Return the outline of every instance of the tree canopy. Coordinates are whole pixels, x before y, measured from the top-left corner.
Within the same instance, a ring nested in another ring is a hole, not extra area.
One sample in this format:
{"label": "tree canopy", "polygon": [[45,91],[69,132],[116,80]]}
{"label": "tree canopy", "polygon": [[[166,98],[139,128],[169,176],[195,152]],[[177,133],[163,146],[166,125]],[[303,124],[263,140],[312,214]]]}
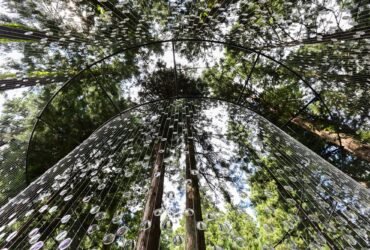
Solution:
{"label": "tree canopy", "polygon": [[[104,182],[95,185],[109,184],[111,189],[100,192],[95,201],[107,196],[113,203],[106,207],[109,217],[119,216],[130,229],[117,246],[132,245],[141,232],[143,243],[147,236],[161,234],[161,248],[180,249],[193,240],[207,248],[222,249],[255,249],[264,248],[289,249],[321,246],[325,249],[333,246],[332,240],[338,237],[340,246],[347,246],[356,239],[358,246],[363,246],[363,231],[356,229],[354,234],[346,234],[353,223],[367,220],[351,213],[352,208],[343,209],[340,201],[328,201],[326,193],[346,201],[346,194],[338,194],[326,177],[326,163],[309,164],[298,162],[309,168],[305,174],[318,181],[317,188],[306,182],[302,187],[277,170],[285,164],[284,173],[300,174],[300,170],[287,164],[301,157],[295,153],[306,151],[283,144],[274,127],[266,126],[266,122],[250,123],[262,129],[257,132],[238,118],[235,107],[227,108],[219,122],[225,124],[227,132],[214,125],[212,131],[205,129],[217,118],[208,116],[206,107],[199,112],[197,104],[186,105],[180,100],[222,100],[243,108],[240,113],[252,111],[262,116],[366,188],[370,185],[370,115],[368,102],[370,98],[369,3],[355,0],[293,1],[260,0],[244,1],[165,1],[77,0],[57,1],[53,0],[27,1],[16,0],[0,2],[0,56],[5,59],[0,62],[0,174],[0,206],[5,204],[31,183],[65,160],[74,150],[83,147],[100,128],[118,136],[121,127],[103,127],[119,117],[147,140],[155,152],[141,152],[151,159],[130,161],[135,152],[139,153],[148,142],[125,130],[127,137],[107,144],[96,142],[96,147],[103,147],[107,154],[117,155],[108,145],[115,145],[122,150],[116,158],[100,159],[98,151],[95,160]],[[181,204],[196,203],[194,217],[205,221],[207,229],[204,233],[197,231],[197,223],[186,217],[165,215],[174,230],[167,230],[157,218],[152,225],[157,233],[142,232],[142,220],[153,213],[153,204],[169,205],[174,210],[184,210]],[[86,236],[77,224],[86,230],[94,224],[89,206],[75,207],[82,219],[70,228],[77,236],[70,242],[73,246],[104,247],[92,237]],[[177,169],[165,160],[184,170],[173,177],[177,201],[147,198],[148,194],[159,192],[166,196],[166,181]],[[102,165],[126,163],[129,174],[123,174],[123,182],[108,181],[106,177],[122,173],[104,173]],[[124,115],[142,104],[153,117],[145,119],[137,112],[126,120]],[[162,134],[176,127],[181,127],[178,132],[181,136],[163,149],[163,138],[177,138],[177,134]],[[96,238],[105,238],[104,232],[118,228],[105,223],[97,233]],[[154,163],[162,149],[170,152],[163,160],[163,168]],[[54,220],[46,233],[63,231]],[[320,231],[325,225],[330,229],[313,240],[312,232]],[[245,203],[234,204],[235,192],[240,192]],[[173,101],[159,110],[157,101],[165,99]],[[315,209],[317,196],[329,205]],[[194,185],[190,191],[180,185],[190,179]],[[161,181],[147,181],[158,172],[163,175]],[[194,119],[205,127],[193,131]],[[23,236],[17,236],[16,245],[23,248]],[[58,246],[54,240],[42,242],[48,247]],[[348,222],[333,232],[332,227],[339,225],[343,218]],[[223,142],[215,140],[218,131],[226,138]],[[124,211],[117,211],[119,204],[128,204]],[[7,233],[18,226],[18,222],[7,227]],[[65,204],[59,214],[66,214],[69,207]],[[90,165],[91,152],[83,156]],[[207,214],[217,214],[217,218],[206,219]],[[321,223],[323,214],[329,217],[328,221]],[[191,175],[196,164],[199,174]],[[327,212],[328,206],[334,206],[333,213]],[[130,180],[131,174],[137,175],[138,180]],[[223,207],[218,206],[218,199],[222,200]],[[303,187],[307,189],[308,194],[299,190]],[[41,215],[39,222],[48,220]],[[145,161],[149,168],[141,168]],[[330,175],[336,176],[331,168]]]}

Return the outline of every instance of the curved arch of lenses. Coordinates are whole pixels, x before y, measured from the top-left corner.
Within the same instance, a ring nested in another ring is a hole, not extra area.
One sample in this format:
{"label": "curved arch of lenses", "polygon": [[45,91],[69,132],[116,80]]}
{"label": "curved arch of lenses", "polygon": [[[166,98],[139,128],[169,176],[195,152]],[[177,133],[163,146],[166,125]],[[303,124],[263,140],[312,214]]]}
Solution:
{"label": "curved arch of lenses", "polygon": [[[262,117],[244,107],[216,100],[183,98],[152,102],[123,113],[113,119],[96,131],[78,147],[47,171],[0,210],[1,247],[19,249],[30,247],[82,248],[101,247],[105,245],[132,245],[140,231],[152,230],[154,226],[154,216],[160,217],[161,224],[165,225],[162,231],[162,240],[173,237],[172,244],[183,245],[185,236],[179,230],[181,219],[195,220],[195,203],[184,205],[187,187],[198,180],[200,191],[203,219],[195,222],[199,231],[207,231],[207,227],[213,227],[219,217],[237,212],[227,207],[229,203],[256,218],[250,220],[257,230],[263,230],[267,233],[277,230],[281,231],[280,238],[273,242],[265,243],[267,247],[281,244],[290,248],[298,245],[305,248],[368,248],[370,194],[367,190],[299,143]],[[161,209],[156,210],[139,224],[152,179],[162,176],[164,185]],[[242,250],[249,242],[260,238],[247,238],[236,230],[235,221],[227,219],[218,230],[227,230],[220,237],[236,239]],[[187,156],[190,152],[187,147],[190,143],[194,145],[195,164],[191,173],[198,178],[189,180],[185,176]],[[284,216],[271,224],[253,224],[252,221],[268,216],[275,219],[273,210],[284,207]],[[277,203],[264,212],[258,210],[258,205],[265,199],[277,199]],[[249,194],[250,190],[265,198],[259,200]],[[167,226],[178,234],[168,236]],[[248,209],[243,204],[252,201]],[[259,186],[266,186],[260,194]],[[228,201],[226,194],[234,199]],[[156,168],[161,169],[160,175]]]}
{"label": "curved arch of lenses", "polygon": [[[302,76],[292,69],[287,66],[283,63],[264,53],[260,50],[252,48],[248,48],[231,42],[227,42],[215,40],[199,39],[189,38],[183,39],[177,38],[179,39],[174,39],[155,41],[133,46],[126,48],[120,50],[98,60],[93,63],[89,64],[87,67],[80,71],[74,76],[64,83],[52,96],[40,112],[34,125],[30,136],[26,153],[25,165],[25,169],[26,181],[29,185],[30,181],[28,174],[29,151],[32,146],[32,140],[34,132],[38,125],[43,114],[50,104],[54,99],[62,90],[66,88],[84,72],[90,70],[93,66],[105,61],[114,56],[125,52],[130,50],[148,46],[158,44],[178,42],[185,42],[208,43],[219,44],[227,46],[231,48],[236,49],[243,51],[248,51],[264,57],[276,63],[286,69],[294,75],[306,85],[312,92],[315,98],[319,100],[328,113],[331,118],[333,118],[330,110],[318,93]],[[342,145],[340,133],[336,131],[340,147]]]}

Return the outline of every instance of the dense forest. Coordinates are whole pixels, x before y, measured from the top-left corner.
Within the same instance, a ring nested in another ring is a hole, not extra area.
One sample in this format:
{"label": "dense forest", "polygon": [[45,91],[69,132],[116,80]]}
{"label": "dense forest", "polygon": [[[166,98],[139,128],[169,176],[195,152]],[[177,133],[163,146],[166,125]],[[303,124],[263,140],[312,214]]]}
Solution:
{"label": "dense forest", "polygon": [[[30,1],[17,0],[0,2],[0,56],[6,59],[0,65],[0,91],[2,105],[0,113],[0,205],[4,204],[66,156],[113,117],[123,117],[135,106],[160,100],[188,98],[193,99],[221,100],[240,107],[240,115],[249,114],[250,110],[265,118],[366,188],[370,186],[370,101],[369,5],[357,0],[319,1],[170,1],[70,0],[61,2],[52,0]],[[122,176],[130,188],[123,187],[121,182],[112,182],[109,190],[98,195],[110,197],[113,203],[106,208],[110,217],[114,217],[118,204],[131,204],[130,212],[120,211],[126,235],[120,244],[147,248],[147,244],[167,249],[183,249],[185,242],[189,249],[300,249],[308,246],[330,248],[334,245],[329,239],[341,238],[349,224],[344,225],[340,232],[329,232],[313,241],[311,233],[324,227],[311,216],[321,215],[314,210],[316,196],[299,191],[286,192],[285,181],[291,182],[294,190],[304,187],[275,170],[287,164],[285,171],[295,174],[289,158],[294,154],[290,145],[281,143],[278,131],[251,115],[250,123],[264,131],[250,135],[254,129],[238,120],[234,105],[224,114],[228,131],[223,131],[223,144],[233,144],[232,157],[214,145],[213,133],[197,130],[194,120],[214,121],[195,106],[173,101],[165,115],[154,105],[145,106],[155,119],[155,126],[138,114],[131,117],[130,126],[152,132],[151,153],[146,152],[151,168],[140,168],[137,161],[126,161],[135,150],[140,154],[144,138],[133,141],[131,146],[114,143],[121,150],[119,154],[112,153],[112,164],[126,163],[131,172]],[[175,210],[184,209],[177,203],[197,204],[192,216],[170,216],[163,223],[161,214],[150,221],[155,210],[165,204]],[[76,233],[71,246],[102,247],[91,237],[87,237],[75,224],[69,228]],[[175,115],[184,116],[179,133],[184,136],[159,135],[177,124]],[[176,177],[172,187],[178,186],[175,200],[171,200],[165,185],[171,173]],[[92,226],[87,207],[76,207],[75,213],[86,214],[87,219],[79,222],[86,230]],[[243,194],[249,205],[233,204],[234,189]],[[219,167],[230,168],[236,164],[235,169],[227,175],[220,173]],[[173,138],[171,145],[164,148],[161,138]],[[353,236],[337,240],[341,246],[346,246]],[[136,196],[131,195],[140,185],[148,187]],[[189,180],[194,184],[188,191],[182,184]],[[174,152],[163,159],[160,150]],[[18,236],[14,244],[24,244],[22,236]],[[223,207],[218,207],[216,196],[221,196]],[[347,216],[338,215],[331,226]],[[108,224],[103,229],[109,231],[117,228]],[[110,190],[116,190],[123,198],[117,198]],[[249,173],[247,177],[236,177],[237,173]],[[259,152],[259,143],[269,153]],[[150,231],[140,230],[139,226],[150,227]],[[55,246],[55,241],[51,240],[45,246]],[[177,110],[183,104],[185,115]],[[177,174],[175,166],[184,171]],[[59,231],[57,224],[49,226]],[[106,237],[98,230],[99,238]],[[40,216],[39,223],[47,219]],[[167,164],[166,159],[177,164]],[[303,199],[305,204],[296,205]]]}

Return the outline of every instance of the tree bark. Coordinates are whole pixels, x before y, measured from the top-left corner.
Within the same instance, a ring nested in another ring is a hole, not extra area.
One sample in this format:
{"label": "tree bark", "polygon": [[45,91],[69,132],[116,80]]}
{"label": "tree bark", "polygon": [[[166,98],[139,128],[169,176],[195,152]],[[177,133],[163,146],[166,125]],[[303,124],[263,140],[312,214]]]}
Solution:
{"label": "tree bark", "polygon": [[204,231],[200,230],[197,230],[196,223],[202,220],[201,201],[199,189],[199,184],[197,175],[192,175],[190,170],[196,170],[196,165],[194,145],[193,136],[191,128],[191,119],[189,116],[189,112],[187,112],[186,125],[187,129],[186,142],[186,179],[191,181],[191,185],[186,185],[186,208],[190,208],[194,210],[194,216],[186,216],[186,240],[185,242],[187,250],[205,250],[205,240]]}
{"label": "tree bark", "polygon": [[38,84],[40,85],[44,85],[48,84],[52,82],[63,82],[67,80],[69,78],[62,76],[50,76],[48,77],[34,77],[19,79],[4,79],[0,80],[0,91],[2,91],[19,88],[25,87],[34,86]]}
{"label": "tree bark", "polygon": [[[0,26],[0,37],[3,38],[20,40],[37,41],[43,38],[53,39],[49,36],[46,36],[45,32],[35,30],[26,30],[21,28],[4,26]],[[27,33],[28,31],[32,31],[34,33],[31,35],[25,35],[26,31]]]}
{"label": "tree bark", "polygon": [[[160,245],[160,237],[161,233],[160,224],[160,216],[154,216],[153,213],[155,209],[161,208],[162,204],[162,200],[164,184],[165,166],[163,161],[164,159],[164,153],[159,152],[166,149],[166,142],[161,142],[159,137],[159,142],[156,142],[153,152],[154,166],[151,178],[151,184],[149,189],[145,207],[142,221],[150,220],[151,224],[149,229],[140,231],[137,243],[136,250],[144,250],[148,249],[153,250],[158,250]],[[160,130],[163,138],[164,137],[168,136],[168,140],[171,137],[172,131],[170,129],[168,135],[165,134],[169,127],[170,120],[166,120],[167,116],[163,114],[163,122]],[[158,177],[154,176],[160,171],[160,176]]]}
{"label": "tree bark", "polygon": [[[344,133],[339,133],[341,139],[341,143],[344,149],[360,159],[370,162],[370,145],[362,143],[351,136]],[[293,123],[318,136],[325,140],[338,146],[340,146],[340,144],[337,133],[323,130],[316,127],[315,124],[300,117],[297,117],[292,120]]]}
{"label": "tree bark", "polygon": [[[356,139],[352,135],[344,133],[339,133],[341,140],[341,142],[343,149],[360,159],[370,162],[370,145],[363,143]],[[331,132],[320,129],[318,127],[315,123],[305,119],[301,116],[297,116],[290,121],[300,127],[318,136],[324,140],[335,145],[340,146],[340,142],[338,138],[338,134],[335,132]],[[269,111],[276,116],[277,116],[283,112],[274,108],[267,102],[261,98],[252,95],[251,97],[256,103],[263,104],[263,106],[266,106]]]}

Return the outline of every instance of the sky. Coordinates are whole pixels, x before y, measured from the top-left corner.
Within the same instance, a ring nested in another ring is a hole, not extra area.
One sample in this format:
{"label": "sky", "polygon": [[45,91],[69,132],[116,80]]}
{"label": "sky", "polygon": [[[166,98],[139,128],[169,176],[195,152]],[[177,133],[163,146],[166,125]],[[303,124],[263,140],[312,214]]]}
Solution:
{"label": "sky", "polygon": [[[16,73],[16,71],[14,70],[10,70],[4,66],[11,60],[14,61],[20,61],[23,56],[22,53],[13,50],[9,52],[5,52],[0,46],[0,59],[1,57],[0,64],[0,74],[9,73]],[[7,94],[8,98],[12,98],[20,96],[27,88],[18,88],[20,89],[8,90],[6,92],[6,96]],[[4,93],[0,92],[0,116],[1,114],[3,109],[3,105],[5,100]],[[0,6],[0,13],[1,11],[1,4]]]}
{"label": "sky", "polygon": [[[1,57],[0,64],[0,74],[11,72],[13,71],[6,69],[5,70],[5,66],[9,61],[10,60],[15,60],[17,61],[21,59],[23,55],[19,52],[14,50],[8,51],[4,51],[0,46],[0,59]],[[10,90],[6,91],[6,96],[7,94],[8,98],[12,98],[20,96],[24,90],[25,89],[17,89],[13,90]],[[9,15],[9,11],[4,7],[4,0],[0,0],[0,15],[4,14]],[[0,92],[0,115],[1,115],[3,108],[4,101],[6,100],[3,93]]]}
{"label": "sky", "polygon": [[4,93],[0,93],[0,116],[2,113],[3,109],[3,105],[6,100],[9,99],[22,96],[22,93],[28,89],[23,88],[19,88],[19,89],[10,90],[6,91],[7,98],[5,98]]}

